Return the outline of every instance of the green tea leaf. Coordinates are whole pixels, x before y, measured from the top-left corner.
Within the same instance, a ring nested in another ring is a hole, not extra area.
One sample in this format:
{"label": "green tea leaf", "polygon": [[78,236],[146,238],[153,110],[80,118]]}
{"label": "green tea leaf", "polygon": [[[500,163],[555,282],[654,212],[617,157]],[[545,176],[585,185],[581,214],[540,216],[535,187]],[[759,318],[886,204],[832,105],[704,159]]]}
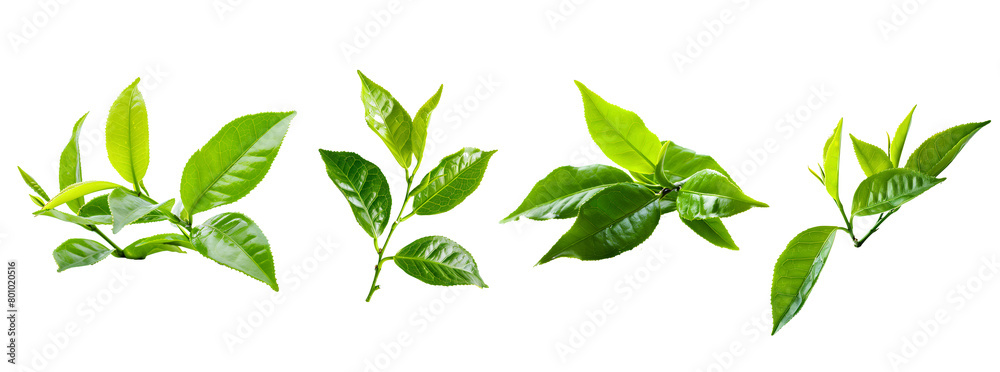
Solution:
{"label": "green tea leaf", "polygon": [[245,196],[257,186],[268,172],[278,152],[292,119],[297,114],[293,111],[279,113],[269,112],[244,116],[236,119],[226,125],[199,150],[193,154],[185,166],[181,183],[181,199],[188,216],[237,201]]}
{"label": "green tea leaf", "polygon": [[938,176],[955,158],[972,137],[983,127],[990,123],[990,121],[975,123],[969,123],[953,127],[932,136],[924,142],[912,153],[907,162],[905,168],[920,172],[932,177]]}
{"label": "green tea leaf", "polygon": [[[59,178],[60,188],[64,188],[70,185],[83,181],[82,172],[82,168],[80,159],[79,138],[84,121],[89,113],[84,115],[75,123],[71,138],[60,157]],[[65,203],[74,213],[78,213],[85,201],[82,197]]]}
{"label": "green tea leaf", "polygon": [[[81,209],[79,216],[87,219],[96,225],[109,225],[113,223],[113,219],[109,201],[110,194],[104,194],[93,199],[87,202]],[[153,212],[131,223],[136,224],[164,221],[169,219],[163,210],[154,210]]]}
{"label": "green tea leaf", "polygon": [[32,201],[34,203],[38,206],[40,207],[44,207],[45,201],[40,198],[40,197],[33,195],[29,194],[29,197]]}
{"label": "green tea leaf", "polygon": [[569,257],[585,260],[598,260],[613,257],[632,249],[647,239],[655,229],[659,221],[660,216],[658,196],[643,186],[629,183],[622,183],[605,188],[583,203],[580,209],[579,216],[571,227],[540,260],[537,265],[543,264],[560,257]]}
{"label": "green tea leaf", "polygon": [[413,211],[419,215],[430,215],[442,213],[452,209],[463,201],[477,189],[483,177],[490,159],[497,150],[489,151],[483,151],[475,148],[467,147],[442,159],[438,165],[427,173],[413,193]]}
{"label": "green tea leaf", "polygon": [[457,243],[443,236],[428,236],[415,241],[400,250],[393,258],[397,266],[409,275],[428,284],[441,286],[464,285],[474,285],[480,288],[488,288],[481,277],[472,255]]}
{"label": "green tea leaf", "polygon": [[698,235],[707,241],[716,246],[732,250],[739,250],[720,218],[713,218],[701,220],[688,220],[681,217],[682,222]]}
{"label": "green tea leaf", "polygon": [[608,157],[612,161],[628,170],[643,174],[654,174],[655,167],[661,144],[657,136],[648,130],[638,115],[607,102],[578,81],[575,81],[583,97],[585,116],[589,131],[594,141]]}
{"label": "green tea leaf", "polygon": [[100,181],[86,181],[70,185],[65,188],[58,194],[51,199],[42,209],[53,209],[72,200],[75,200],[86,195],[96,192],[104,190],[123,187],[115,183]]}
{"label": "green tea leaf", "polygon": [[634,179],[636,181],[640,183],[653,184],[657,184],[654,174],[644,174],[638,173],[631,171],[627,171]]}
{"label": "green tea leaf", "polygon": [[826,262],[835,238],[838,228],[831,226],[821,226],[808,229],[796,236],[787,246],[778,259],[775,266],[771,292],[771,301],[773,321],[772,335],[790,321],[801,309],[811,292]]}
{"label": "green tea leaf", "polygon": [[824,162],[823,167],[825,175],[824,179],[826,188],[830,196],[835,200],[838,205],[841,205],[839,194],[839,175],[840,155],[843,119],[841,119],[831,136],[826,143],[823,154]]}
{"label": "green tea leaf", "polygon": [[19,172],[22,178],[26,184],[42,198],[46,202],[50,200],[49,197],[42,187],[35,181],[35,179],[25,172],[22,168],[18,167]]}
{"label": "green tea leaf", "polygon": [[71,268],[92,265],[106,258],[112,251],[100,243],[92,240],[82,239],[70,239],[63,243],[54,250],[53,256],[58,266],[58,273]]}
{"label": "green tea leaf", "polygon": [[148,122],[146,106],[138,87],[139,80],[138,78],[123,91],[112,105],[107,119],[106,134],[106,145],[110,162],[117,172],[128,182],[134,184],[136,189],[147,171],[149,162],[149,141]]}
{"label": "green tea leaf", "polygon": [[896,131],[895,136],[890,142],[889,149],[890,152],[889,157],[893,168],[894,167],[899,167],[902,152],[912,119],[913,112],[915,112],[916,104],[898,127]]}
{"label": "green tea leaf", "polygon": [[274,291],[278,291],[278,286],[275,274],[274,264],[269,244],[263,233],[255,223],[243,214],[235,213],[225,213],[213,217],[194,229],[192,235],[192,241],[199,253],[220,264],[232,268],[264,283],[270,286]]}
{"label": "green tea leaf", "polygon": [[32,213],[36,216],[45,216],[54,218],[66,222],[77,224],[82,226],[95,225],[99,223],[87,217],[65,213],[55,209],[44,209]]}
{"label": "green tea leaf", "polygon": [[690,220],[698,220],[727,217],[741,213],[753,207],[768,207],[767,204],[757,201],[744,194],[741,189],[721,173],[710,169],[706,169],[696,173],[683,183],[677,197],[677,209],[682,218]]}
{"label": "green tea leaf", "polygon": [[111,212],[113,224],[113,233],[117,234],[127,225],[131,224],[152,213],[157,210],[161,210],[169,212],[174,203],[174,198],[164,202],[155,204],[145,199],[136,196],[123,189],[119,188],[110,193],[108,198],[109,208]]}
{"label": "green tea leaf", "polygon": [[655,177],[657,182],[663,186],[670,187],[690,177],[699,171],[706,169],[714,170],[731,179],[727,172],[710,156],[698,154],[691,150],[678,145],[670,141],[666,141],[662,147],[660,153],[656,167]]}
{"label": "green tea leaf", "polygon": [[565,166],[557,168],[536,184],[518,208],[504,219],[500,223],[511,222],[523,217],[535,220],[541,220],[571,218],[577,216],[580,206],[588,199],[598,192],[611,185],[619,183],[630,182],[631,178],[623,171],[610,166],[600,165],[590,165],[581,167]]}
{"label": "green tea leaf", "polygon": [[875,174],[888,169],[895,168],[889,157],[881,148],[857,139],[852,135],[850,135],[858,161],[865,175],[869,177]]}
{"label": "green tea leaf", "polygon": [[328,176],[342,193],[349,203],[358,223],[370,236],[374,238],[382,234],[390,218],[392,200],[388,183],[378,166],[366,160],[357,154],[349,152],[335,152],[320,149],[320,154],[326,166]]}
{"label": "green tea leaf", "polygon": [[411,134],[411,144],[413,153],[418,163],[422,160],[425,148],[428,125],[430,121],[432,112],[439,103],[443,88],[442,84],[437,91],[417,112],[413,118]]}
{"label": "green tea leaf", "polygon": [[187,253],[181,247],[195,249],[194,245],[184,236],[179,234],[160,234],[137,240],[123,249],[124,253],[124,257],[131,259],[143,259],[152,254],[162,252],[168,252]]}
{"label": "green tea leaf", "polygon": [[[399,102],[386,90],[366,77],[361,71],[357,71],[363,83],[361,97],[365,107],[365,118],[368,125],[382,140],[399,164],[405,169],[410,168],[413,151],[411,140],[411,132],[413,124],[412,119]],[[422,135],[426,137],[426,127]]]}
{"label": "green tea leaf", "polygon": [[932,177],[913,170],[902,168],[893,168],[867,178],[861,182],[855,192],[852,209],[854,216],[864,216],[877,214],[890,211],[913,199],[932,187],[945,180]]}

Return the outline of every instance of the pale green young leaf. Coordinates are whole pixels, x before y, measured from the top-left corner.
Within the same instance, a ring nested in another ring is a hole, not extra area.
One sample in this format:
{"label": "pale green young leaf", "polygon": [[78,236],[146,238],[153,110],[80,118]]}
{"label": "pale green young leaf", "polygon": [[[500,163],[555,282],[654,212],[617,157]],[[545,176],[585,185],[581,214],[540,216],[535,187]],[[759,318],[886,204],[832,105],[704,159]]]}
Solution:
{"label": "pale green young leaf", "polygon": [[870,176],[860,183],[854,195],[852,210],[854,216],[864,216],[877,214],[890,211],[913,199],[934,186],[944,181],[944,178],[935,178],[916,171],[904,168],[895,168]]}
{"label": "pale green young leaf", "polygon": [[138,87],[139,80],[138,78],[123,91],[111,106],[107,120],[106,133],[106,145],[110,162],[116,171],[128,182],[133,184],[136,190],[148,169],[149,159],[149,141],[148,122],[146,106]]}
{"label": "pale green young leaf", "polygon": [[490,159],[497,150],[489,151],[484,151],[474,148],[468,147],[442,159],[438,166],[429,171],[418,186],[413,192],[413,211],[418,215],[430,215],[442,213],[451,210],[463,201],[477,189],[483,177]]}
{"label": "pale green young leaf", "polygon": [[199,253],[218,263],[243,273],[266,284],[275,291],[279,289],[276,277],[273,259],[269,243],[261,230],[254,222],[244,215],[237,213],[225,213],[210,218],[201,225],[194,228],[191,239]]}
{"label": "pale green young leaf", "polygon": [[839,194],[839,169],[840,161],[842,129],[843,120],[842,118],[824,147],[823,160],[824,179],[826,188],[829,194],[835,201],[839,205],[841,205]]}
{"label": "pale green young leaf", "polygon": [[895,137],[889,142],[889,157],[893,167],[899,167],[901,159],[902,152],[908,133],[911,124],[912,116],[916,108],[916,104],[898,127],[895,133]]}
{"label": "pale green young leaf", "polygon": [[875,174],[888,169],[894,168],[893,164],[890,160],[889,156],[880,148],[866,142],[859,140],[852,135],[850,135],[855,153],[859,163],[865,175],[869,177]]}
{"label": "pale green young leaf", "polygon": [[439,103],[443,89],[442,84],[437,91],[417,112],[413,118],[411,134],[411,145],[413,154],[418,162],[422,160],[426,143],[427,132],[432,113]]}
{"label": "pale green young leaf", "polygon": [[578,81],[575,81],[583,97],[585,117],[591,137],[609,159],[628,170],[643,174],[650,174],[654,173],[661,144],[656,135],[649,131],[638,115],[607,102]]}
{"label": "pale green young leaf", "polygon": [[677,209],[681,217],[690,220],[698,220],[727,217],[741,213],[753,207],[769,207],[764,203],[760,202],[748,196],[726,176],[714,170],[706,169],[696,173],[683,183],[677,197]]}
{"label": "pale green young leaf", "polygon": [[71,239],[66,241],[56,248],[53,253],[53,257],[58,266],[58,272],[77,267],[92,265],[102,260],[111,254],[111,250],[100,243],[92,240],[82,239]]}
{"label": "pale green young leaf", "polygon": [[837,232],[839,228],[831,226],[821,226],[808,229],[797,235],[786,247],[776,262],[772,281],[771,296],[771,302],[773,322],[772,335],[784,326],[799,312],[809,296],[818,278],[826,263]]}
{"label": "pale green young leaf", "polygon": [[102,181],[86,181],[70,185],[65,188],[58,194],[53,197],[42,209],[53,209],[61,205],[89,194],[100,191],[122,187],[122,186],[114,183]]}
{"label": "pale green young leaf", "polygon": [[22,169],[23,168],[18,167],[19,172],[24,182],[34,191],[46,202],[50,200],[49,197],[43,188],[37,182],[37,181]]}
{"label": "pale green young leaf", "polygon": [[409,169],[413,154],[413,149],[411,139],[411,134],[413,123],[411,118],[402,106],[388,91],[377,84],[358,71],[362,84],[362,91],[361,96],[365,109],[365,119],[368,125],[381,139],[403,169]]}
{"label": "pale green young leaf", "polygon": [[[89,113],[85,114],[75,123],[70,141],[64,149],[60,156],[59,181],[61,189],[73,184],[78,183],[83,181],[81,159],[79,141],[82,125]],[[85,201],[82,197],[65,203],[73,212],[78,213]]]}

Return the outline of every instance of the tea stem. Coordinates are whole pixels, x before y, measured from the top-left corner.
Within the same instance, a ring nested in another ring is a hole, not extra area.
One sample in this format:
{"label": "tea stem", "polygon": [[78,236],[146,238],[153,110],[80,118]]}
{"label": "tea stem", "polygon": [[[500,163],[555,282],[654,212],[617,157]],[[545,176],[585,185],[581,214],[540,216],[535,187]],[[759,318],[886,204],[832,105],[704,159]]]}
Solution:
{"label": "tea stem", "polygon": [[[365,302],[370,302],[373,295],[376,290],[381,288],[376,284],[381,271],[382,265],[385,261],[392,259],[392,256],[384,258],[383,257],[393,233],[399,224],[412,216],[416,212],[412,212],[404,217],[403,213],[411,197],[412,184],[416,169],[414,169],[414,174],[411,174],[406,168],[406,179],[407,183],[405,197],[396,219],[391,226],[389,231],[381,248],[379,248],[378,237],[373,238],[374,243],[378,257],[378,262],[375,268],[374,278]],[[419,161],[417,166],[419,168]]]}

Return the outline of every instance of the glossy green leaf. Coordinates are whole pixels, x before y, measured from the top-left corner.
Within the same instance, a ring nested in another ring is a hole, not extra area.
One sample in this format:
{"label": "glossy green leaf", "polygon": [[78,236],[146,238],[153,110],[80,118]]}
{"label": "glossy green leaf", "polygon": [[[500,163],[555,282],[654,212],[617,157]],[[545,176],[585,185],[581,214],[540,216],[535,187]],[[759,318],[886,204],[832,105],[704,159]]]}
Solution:
{"label": "glossy green leaf", "polygon": [[119,188],[110,193],[108,197],[109,208],[112,216],[113,233],[118,233],[127,225],[131,224],[152,213],[158,210],[169,212],[174,203],[174,198],[158,204],[136,196],[123,189]]}
{"label": "glossy green leaf", "polygon": [[193,230],[192,241],[199,253],[220,264],[232,268],[264,283],[270,286],[274,291],[278,291],[278,286],[275,274],[274,264],[269,244],[261,229],[251,220],[244,215],[237,213],[224,213],[211,218]]}
{"label": "glossy green leaf", "polygon": [[628,171],[629,175],[631,175],[635,181],[642,183],[653,184],[657,183],[653,174],[645,174],[637,173],[632,171]]}
{"label": "glossy green leaf", "polygon": [[428,284],[441,286],[464,285],[474,285],[481,288],[488,288],[481,277],[472,255],[457,243],[443,236],[428,236],[415,241],[400,250],[393,258],[397,266],[409,275]]}
{"label": "glossy green leaf", "polygon": [[[82,169],[80,158],[79,139],[82,126],[88,114],[85,114],[75,123],[70,141],[64,149],[60,157],[59,177],[60,189],[76,183],[83,182]],[[65,203],[74,213],[78,213],[85,201],[82,197]]]}
{"label": "glossy green leaf", "polygon": [[[382,140],[399,164],[405,169],[410,168],[413,152],[411,134],[413,123],[412,119],[399,102],[386,90],[366,77],[361,71],[357,71],[363,83],[361,97],[365,107],[365,119],[368,125]],[[426,127],[422,135],[426,137]]]}
{"label": "glossy green leaf", "polygon": [[434,168],[427,173],[413,193],[413,211],[419,215],[430,215],[442,213],[452,209],[463,201],[477,189],[483,177],[490,159],[497,150],[489,151],[484,151],[474,148],[468,147],[446,157]]}
{"label": "glossy green leaf", "polygon": [[797,235],[787,246],[778,259],[775,266],[771,292],[771,301],[773,321],[772,335],[790,321],[801,309],[811,292],[826,262],[835,238],[838,228],[831,226],[812,227]]}
{"label": "glossy green leaf", "polygon": [[955,158],[972,137],[983,127],[990,123],[990,121],[971,123],[955,126],[932,136],[924,142],[912,153],[907,162],[905,168],[920,172],[932,177],[938,176]]}
{"label": "glossy green leaf", "polygon": [[677,197],[677,209],[682,218],[690,220],[698,220],[727,217],[741,213],[753,207],[768,207],[768,205],[753,199],[748,196],[726,176],[709,168],[696,173],[683,183]]}
{"label": "glossy green leaf", "polygon": [[911,200],[944,180],[932,177],[913,170],[902,168],[894,168],[867,178],[861,182],[855,192],[852,209],[854,216],[864,216],[878,214],[892,210]]}
{"label": "glossy green leaf", "polygon": [[100,243],[92,240],[82,239],[70,239],[63,243],[54,250],[53,256],[58,266],[58,273],[71,268],[92,265],[106,258],[112,251]]}
{"label": "glossy green leaf", "polygon": [[824,160],[823,165],[825,186],[830,196],[835,200],[838,205],[841,205],[839,194],[839,172],[843,118],[841,119],[833,133],[824,146],[823,158]]}
{"label": "glossy green leaf", "polygon": [[268,172],[278,152],[292,119],[297,114],[293,111],[279,113],[269,112],[243,116],[234,120],[226,125],[199,150],[193,154],[185,166],[181,183],[181,199],[188,216],[237,201],[245,196],[257,186]]}
{"label": "glossy green leaf", "polygon": [[700,170],[709,169],[719,172],[727,178],[731,178],[725,170],[710,156],[698,154],[691,150],[678,145],[670,141],[666,141],[662,146],[656,167],[655,175],[657,183],[667,187],[673,187],[673,185],[682,181],[690,177]]}
{"label": "glossy green leaf", "polygon": [[36,216],[44,216],[54,218],[62,221],[82,225],[80,226],[96,225],[98,222],[88,217],[74,215],[54,209],[44,209],[32,213]]}
{"label": "glossy green leaf", "polygon": [[382,234],[390,218],[392,201],[389,186],[385,177],[378,166],[351,152],[335,152],[320,149],[320,154],[326,166],[328,176],[342,193],[347,200],[360,226],[373,238]]}
{"label": "glossy green leaf", "polygon": [[857,139],[852,135],[850,135],[855,153],[859,163],[865,175],[869,177],[875,174],[888,169],[895,168],[889,157],[881,148]]}
{"label": "glossy green leaf", "polygon": [[899,167],[901,159],[902,152],[908,133],[912,118],[913,113],[915,110],[916,104],[898,127],[895,133],[895,137],[890,141],[889,148],[889,157],[893,168],[894,167]]}
{"label": "glossy green leaf", "polygon": [[149,160],[149,141],[148,122],[146,106],[138,87],[139,80],[138,78],[122,92],[112,105],[107,119],[106,134],[106,145],[110,162],[116,171],[128,182],[134,184],[137,189],[148,168]]}
{"label": "glossy green leaf", "polygon": [[638,115],[607,102],[578,81],[575,82],[582,94],[586,121],[592,138],[609,159],[628,170],[643,174],[654,174],[655,167],[661,144],[656,135],[649,131]]}
{"label": "glossy green leaf", "polygon": [[34,195],[30,195],[29,193],[29,197],[32,201],[34,203],[38,206],[40,207],[44,207],[45,201],[40,198],[40,197]]}
{"label": "glossy green leaf", "polygon": [[[94,224],[105,225],[109,225],[113,223],[113,219],[109,201],[110,194],[105,194],[94,198],[87,202],[81,209],[79,216],[85,218]],[[136,224],[164,221],[169,219],[164,211],[156,210],[151,213],[131,223]]]}
{"label": "glossy green leaf", "polygon": [[585,260],[598,260],[613,257],[636,247],[650,236],[658,224],[660,216],[658,197],[645,187],[636,184],[624,183],[605,188],[586,201],[581,207],[578,217],[572,226],[539,261],[538,265],[546,263],[560,257],[569,257]]}
{"label": "glossy green leaf", "polygon": [[195,249],[194,245],[184,236],[179,234],[160,234],[137,240],[123,249],[124,253],[124,257],[131,259],[143,259],[152,254],[162,252],[168,252],[187,253],[181,247]]}
{"label": "glossy green leaf", "polygon": [[740,250],[721,220],[718,218],[713,218],[701,220],[688,220],[681,217],[682,222],[698,235],[707,241],[716,246],[732,250]]}
{"label": "glossy green leaf", "polygon": [[622,170],[610,166],[600,165],[591,165],[581,167],[565,166],[557,168],[536,184],[518,208],[504,219],[500,223],[511,222],[523,217],[535,220],[559,219],[576,217],[582,204],[596,193],[611,185],[631,181],[630,177]]}
{"label": "glossy green leaf", "polygon": [[122,187],[119,185],[114,183],[101,181],[86,181],[71,185],[65,188],[58,194],[53,197],[43,208],[46,209],[52,209],[73,200],[95,192]]}
{"label": "glossy green leaf", "polygon": [[35,179],[25,172],[22,168],[18,167],[19,172],[22,178],[26,184],[42,198],[46,202],[50,200],[49,197],[42,187],[35,181]]}
{"label": "glossy green leaf", "polygon": [[676,197],[676,193],[672,193],[658,200],[659,210],[661,215],[677,211]]}
{"label": "glossy green leaf", "polygon": [[442,84],[437,91],[417,112],[413,118],[411,133],[411,145],[413,154],[418,162],[422,160],[426,143],[427,130],[433,110],[438,106],[443,89]]}

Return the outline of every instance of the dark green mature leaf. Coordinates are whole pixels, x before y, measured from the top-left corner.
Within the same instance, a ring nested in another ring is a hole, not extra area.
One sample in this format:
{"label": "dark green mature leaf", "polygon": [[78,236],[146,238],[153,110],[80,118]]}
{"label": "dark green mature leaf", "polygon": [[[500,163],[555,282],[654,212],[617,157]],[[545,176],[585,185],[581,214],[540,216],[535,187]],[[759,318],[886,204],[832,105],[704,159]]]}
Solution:
{"label": "dark green mature leaf", "polygon": [[75,200],[89,194],[99,191],[123,187],[114,183],[102,181],[86,181],[71,185],[65,188],[58,194],[51,199],[42,209],[53,209],[72,200]]}
{"label": "dark green mature leaf", "polygon": [[50,200],[49,197],[42,187],[35,181],[35,179],[28,174],[22,169],[18,167],[19,172],[22,178],[26,184],[42,198],[46,202]]}
{"label": "dark green mature leaf", "polygon": [[821,226],[808,229],[796,236],[787,246],[778,259],[775,266],[771,292],[771,301],[773,321],[772,335],[790,321],[801,309],[811,292],[826,262],[835,238],[838,228],[831,226]]}
{"label": "dark green mature leaf", "polygon": [[865,175],[869,177],[875,174],[888,169],[895,168],[889,157],[881,148],[857,139],[852,135],[850,135],[855,153],[859,163]]}
{"label": "dark green mature leaf", "polygon": [[670,187],[690,177],[699,171],[706,169],[714,170],[731,179],[727,172],[710,156],[698,154],[694,151],[678,145],[670,141],[665,141],[661,149],[655,173],[656,181],[663,186]]}
{"label": "dark green mature leaf", "polygon": [[659,209],[661,215],[676,211],[677,210],[676,199],[676,193],[672,193],[663,198],[659,199]]}
{"label": "dark green mature leaf", "polygon": [[913,113],[915,110],[916,104],[898,127],[893,138],[890,142],[889,158],[893,167],[899,167],[902,152],[908,133],[912,118]]}
{"label": "dark green mature leaf", "polygon": [[113,233],[118,233],[127,225],[131,224],[145,217],[158,210],[169,212],[174,203],[174,198],[162,203],[154,203],[150,201],[136,196],[121,188],[112,191],[108,197],[108,202],[112,217]]}
{"label": "dark green mature leaf", "polygon": [[425,148],[428,125],[430,121],[432,113],[439,103],[443,88],[442,84],[437,91],[417,112],[413,118],[411,133],[411,145],[414,156],[418,162],[422,160]]}
{"label": "dark green mature leaf", "polygon": [[[110,194],[104,194],[93,199],[87,202],[81,209],[79,216],[83,217],[92,222],[92,224],[109,225],[113,223],[113,219],[109,201]],[[163,211],[157,210],[131,223],[136,224],[153,222],[164,221],[169,219]]]}
{"label": "dark green mature leaf", "polygon": [[58,266],[58,273],[71,268],[92,265],[106,258],[112,251],[100,243],[92,240],[82,239],[70,239],[63,243],[54,250],[53,256]]}
{"label": "dark green mature leaf", "polygon": [[841,119],[831,136],[825,144],[823,155],[824,161],[823,166],[825,186],[830,196],[835,200],[838,205],[841,205],[839,194],[839,175],[840,155],[843,119]]}
{"label": "dark green mature leaf", "polygon": [[647,129],[642,120],[634,113],[609,103],[590,90],[580,82],[575,82],[582,94],[586,120],[591,137],[609,159],[628,170],[643,174],[654,174],[655,167],[661,144],[657,136]]}
{"label": "dark green mature leaf", "polygon": [[681,217],[682,222],[697,234],[712,244],[720,247],[732,250],[740,250],[721,220],[718,218],[713,218],[701,220],[688,220]]}
{"label": "dark green mature leaf", "polygon": [[869,177],[860,183],[854,195],[852,210],[854,216],[864,216],[877,214],[890,211],[913,199],[932,187],[945,180],[932,177],[913,170],[902,168],[894,168]]}
{"label": "dark green mature leaf", "polygon": [[199,150],[193,154],[185,166],[181,183],[181,199],[188,216],[237,201],[254,189],[266,175],[276,156],[289,127],[290,121],[297,114],[293,111],[279,113],[269,112],[243,116],[234,120],[226,125]]}
{"label": "dark green mature leaf", "polygon": [[488,288],[481,277],[472,255],[457,243],[443,236],[428,236],[417,240],[404,247],[393,257],[393,261],[407,274],[428,284],[441,286],[464,285],[474,285],[481,288]]}
{"label": "dark green mature leaf", "polygon": [[910,156],[905,167],[925,174],[932,177],[938,176],[955,158],[972,137],[983,127],[990,123],[990,121],[971,123],[955,126],[932,136],[920,145]]}
{"label": "dark green mature leaf", "polygon": [[270,286],[274,291],[278,291],[278,284],[276,278],[273,259],[268,241],[259,227],[245,215],[237,213],[225,213],[213,217],[193,230],[192,241],[199,253],[220,264],[234,269],[241,272]]}
{"label": "dark green mature leaf", "polygon": [[139,80],[138,78],[122,92],[112,105],[107,119],[106,134],[106,145],[110,162],[118,173],[128,182],[134,184],[137,189],[148,168],[149,160],[149,141],[148,122],[146,106],[138,87]]}
{"label": "dark green mature leaf", "polygon": [[[60,189],[76,183],[83,182],[82,169],[80,158],[79,139],[81,131],[82,125],[89,113],[84,115],[75,123],[71,138],[60,157],[59,177]],[[78,213],[85,201],[82,197],[65,203],[74,213]]]}
{"label": "dark green mature leaf", "polygon": [[581,167],[565,166],[557,168],[536,184],[518,208],[504,219],[500,223],[511,222],[523,217],[535,220],[543,220],[569,218],[577,216],[581,204],[598,192],[611,185],[631,181],[630,177],[623,171],[613,167],[602,165],[590,165]]}
{"label": "dark green mature leaf", "polygon": [[160,234],[137,240],[123,249],[125,258],[134,259],[143,259],[152,254],[162,252],[168,252],[187,253],[181,247],[195,249],[195,247],[185,236],[178,234]]}
{"label": "dark green mature leaf", "polygon": [[541,259],[537,265],[543,264],[560,257],[569,257],[585,260],[599,260],[616,256],[637,246],[647,239],[656,228],[661,214],[659,210],[658,196],[643,186],[629,183],[622,183],[605,188],[586,201],[580,208],[579,216],[573,225]]}
{"label": "dark green mature leaf", "polygon": [[442,159],[438,166],[429,171],[418,186],[413,192],[413,211],[419,215],[431,215],[445,212],[452,209],[463,201],[477,189],[482,179],[490,159],[497,150],[489,151],[483,151],[475,148],[467,147]]}
{"label": "dark green mature leaf", "polygon": [[711,169],[706,169],[696,173],[683,183],[677,197],[677,209],[682,218],[690,220],[698,220],[727,217],[743,212],[753,207],[768,207],[768,205],[753,199],[743,193],[741,189],[724,175]]}
{"label": "dark green mature leaf", "polygon": [[391,206],[392,202],[389,186],[385,177],[378,166],[351,152],[335,152],[320,149],[320,154],[326,166],[328,176],[342,193],[349,203],[359,225],[373,238],[381,235],[390,219]]}
{"label": "dark green mature leaf", "polygon": [[[366,77],[361,71],[357,71],[363,83],[361,97],[365,107],[365,118],[368,125],[382,140],[399,164],[406,170],[410,167],[413,154],[413,149],[411,139],[411,133],[413,122],[409,115],[398,101],[386,90]],[[426,127],[422,135],[426,136]]]}

